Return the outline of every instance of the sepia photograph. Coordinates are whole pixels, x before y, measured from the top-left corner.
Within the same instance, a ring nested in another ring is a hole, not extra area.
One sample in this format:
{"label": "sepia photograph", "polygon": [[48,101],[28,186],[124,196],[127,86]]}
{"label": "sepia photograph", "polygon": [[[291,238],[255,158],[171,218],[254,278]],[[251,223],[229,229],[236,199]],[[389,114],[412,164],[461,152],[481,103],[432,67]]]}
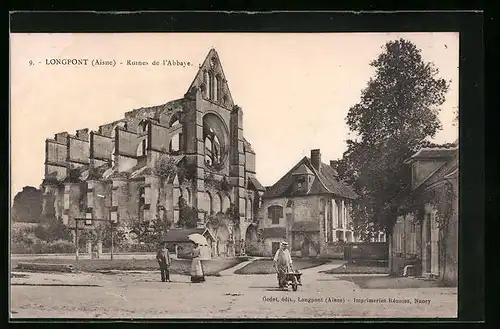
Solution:
{"label": "sepia photograph", "polygon": [[239,33],[10,33],[10,255],[9,310],[11,319],[35,318],[94,319],[234,319],[457,318],[459,266],[459,32]]}

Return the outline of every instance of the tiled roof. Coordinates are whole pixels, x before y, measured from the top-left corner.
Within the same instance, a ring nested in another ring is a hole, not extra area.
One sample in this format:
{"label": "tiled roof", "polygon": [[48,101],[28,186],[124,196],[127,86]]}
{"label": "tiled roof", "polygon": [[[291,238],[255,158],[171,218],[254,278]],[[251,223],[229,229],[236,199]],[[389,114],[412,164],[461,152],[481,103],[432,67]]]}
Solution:
{"label": "tiled roof", "polygon": [[337,178],[335,170],[326,164],[322,163],[319,172],[313,167],[309,158],[304,157],[286,174],[276,183],[274,185],[267,189],[262,198],[274,198],[288,196],[296,196],[301,195],[293,192],[293,173],[302,166],[304,166],[314,174],[315,178],[311,187],[310,190],[303,194],[309,195],[322,194],[331,194],[350,199],[356,199],[357,195],[352,188]]}
{"label": "tiled roof", "polygon": [[270,228],[264,228],[263,230],[262,237],[265,238],[270,238],[272,237],[277,238],[281,238],[285,239],[286,235],[286,229],[282,227],[272,227]]}
{"label": "tiled roof", "polygon": [[309,232],[316,232],[320,231],[319,227],[319,223],[316,221],[297,221],[292,224],[292,231]]}
{"label": "tiled roof", "polygon": [[458,160],[456,157],[451,159],[451,160],[447,162],[439,169],[425,180],[426,181],[422,184],[424,188],[438,182],[443,179],[447,176],[451,176],[458,173]]}
{"label": "tiled roof", "polygon": [[255,153],[250,143],[244,138],[243,137],[244,147],[245,145],[245,150],[251,153]]}
{"label": "tiled roof", "polygon": [[433,184],[437,183],[445,178],[458,178],[458,164],[457,149],[449,149],[455,152],[453,157],[448,157],[448,161],[445,163],[437,170],[431,174],[423,181],[419,185],[412,189],[409,186],[405,189],[391,201],[390,206],[394,206],[403,204],[409,202],[411,199],[412,195],[432,186]]}
{"label": "tiled roof", "polygon": [[409,158],[405,163],[410,163],[415,160],[420,159],[446,159],[456,157],[458,151],[457,147],[444,148],[443,147],[435,148],[423,148],[418,151]]}
{"label": "tiled roof", "polygon": [[303,164],[302,164],[291,174],[299,175],[303,174],[314,175],[312,171],[309,169]]}
{"label": "tiled roof", "polygon": [[191,229],[172,229],[167,232],[164,236],[163,240],[166,242],[188,242],[190,241],[188,237],[191,234],[202,234],[204,233],[206,229],[204,228],[195,228]]}
{"label": "tiled roof", "polygon": [[249,181],[253,186],[256,190],[261,191],[265,191],[265,189],[259,181],[255,177],[251,176],[248,179]]}

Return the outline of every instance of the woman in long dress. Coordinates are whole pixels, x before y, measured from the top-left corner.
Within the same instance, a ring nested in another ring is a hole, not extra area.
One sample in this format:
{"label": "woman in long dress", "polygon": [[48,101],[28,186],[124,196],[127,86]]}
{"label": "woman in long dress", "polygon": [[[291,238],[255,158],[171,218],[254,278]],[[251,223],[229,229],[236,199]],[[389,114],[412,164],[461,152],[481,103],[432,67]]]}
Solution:
{"label": "woman in long dress", "polygon": [[195,243],[195,246],[192,251],[191,275],[191,282],[196,283],[204,282],[205,280],[202,266],[200,258],[201,254],[201,249],[199,245]]}

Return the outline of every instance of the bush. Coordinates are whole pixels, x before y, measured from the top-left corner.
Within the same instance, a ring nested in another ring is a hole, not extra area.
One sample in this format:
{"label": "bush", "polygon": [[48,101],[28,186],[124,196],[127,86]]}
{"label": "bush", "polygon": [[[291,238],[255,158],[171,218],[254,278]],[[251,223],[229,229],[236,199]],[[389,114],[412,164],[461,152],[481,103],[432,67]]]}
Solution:
{"label": "bush", "polygon": [[256,243],[250,243],[245,246],[245,251],[247,255],[256,256],[257,256],[261,253],[259,251],[258,244]]}
{"label": "bush", "polygon": [[39,239],[35,237],[29,243],[23,242],[13,242],[11,246],[11,254],[45,254],[68,253],[74,253],[75,249],[74,244],[70,242],[61,240],[48,243]]}
{"label": "bush", "polygon": [[157,247],[155,245],[151,244],[122,244],[115,247],[116,249],[114,250],[121,252],[155,252]]}

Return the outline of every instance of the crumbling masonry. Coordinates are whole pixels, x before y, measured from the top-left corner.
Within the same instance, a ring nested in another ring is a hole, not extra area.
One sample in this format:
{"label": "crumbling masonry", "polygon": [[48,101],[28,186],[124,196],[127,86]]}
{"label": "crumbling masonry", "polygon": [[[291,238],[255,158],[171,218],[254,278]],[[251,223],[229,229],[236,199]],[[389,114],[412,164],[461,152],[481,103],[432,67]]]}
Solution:
{"label": "crumbling masonry", "polygon": [[[98,131],[77,130],[75,136],[65,132],[57,133],[54,138],[46,140],[45,178],[42,184],[44,195],[43,214],[62,218],[65,224],[71,227],[75,226],[74,218],[87,217],[117,221],[120,227],[128,228],[136,221],[151,221],[157,216],[164,217],[175,223],[179,220],[179,196],[183,197],[189,206],[195,207],[198,212],[198,227],[211,227],[207,219],[212,214],[225,213],[232,203],[239,216],[239,220],[226,220],[217,230],[218,245],[216,253],[221,256],[238,253],[248,227],[257,219],[260,200],[264,189],[255,176],[255,153],[243,136],[243,111],[234,104],[217,52],[212,48],[184,97],[158,106],[137,109],[126,113],[123,119],[100,126]],[[181,170],[165,179],[155,174],[155,165],[161,156],[167,156]]]}

